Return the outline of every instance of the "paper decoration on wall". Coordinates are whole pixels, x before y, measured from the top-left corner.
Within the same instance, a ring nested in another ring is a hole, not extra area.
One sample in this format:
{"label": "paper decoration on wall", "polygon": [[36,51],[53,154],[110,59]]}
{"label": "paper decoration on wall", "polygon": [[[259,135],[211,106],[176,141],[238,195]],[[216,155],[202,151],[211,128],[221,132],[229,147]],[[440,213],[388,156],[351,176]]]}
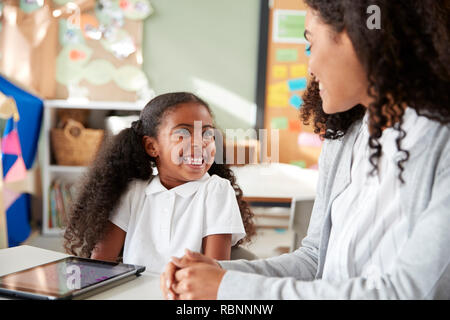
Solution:
{"label": "paper decoration on wall", "polygon": [[131,66],[125,66],[118,68],[114,75],[114,80],[119,87],[127,91],[137,91],[146,87],[147,85],[147,79],[143,71],[137,67]]}
{"label": "paper decoration on wall", "polygon": [[307,66],[304,64],[296,64],[290,66],[290,77],[293,78],[307,77]]}
{"label": "paper decoration on wall", "polygon": [[127,58],[130,55],[136,51],[136,47],[132,38],[125,30],[119,28],[111,30],[107,37],[103,37],[100,42],[105,49],[113,54],[116,58],[121,59]]}
{"label": "paper decoration on wall", "polygon": [[90,14],[82,14],[80,18],[80,27],[82,34],[83,32],[84,37],[89,38],[95,40],[100,40],[102,36],[102,33],[100,28],[99,27],[99,23],[96,17]]}
{"label": "paper decoration on wall", "polygon": [[312,147],[321,147],[322,143],[322,142],[317,134],[315,134],[307,132],[301,132],[298,137],[298,144],[299,146]]}
{"label": "paper decoration on wall", "polygon": [[[13,155],[17,158],[13,165],[6,172],[6,176],[3,180],[3,161],[0,161],[0,241],[0,248],[4,248],[8,247],[6,221],[6,211],[15,200],[21,195],[6,188],[6,182],[20,181],[26,177],[26,169],[21,156],[20,143],[17,130],[13,130],[3,137],[1,144],[2,159],[6,155]],[[2,93],[0,91],[0,118],[5,119],[13,118],[17,122],[20,118],[14,99],[7,97]]]}
{"label": "paper decoration on wall", "polygon": [[80,29],[75,26],[71,25],[66,19],[60,19],[59,22],[59,41],[60,45],[64,47],[65,46],[71,44],[83,44],[85,43],[82,31]]}
{"label": "paper decoration on wall", "polygon": [[153,13],[153,9],[149,1],[150,0],[120,0],[119,3],[120,8],[123,10],[124,14],[127,19],[138,20],[142,20],[146,18]]}
{"label": "paper decoration on wall", "polygon": [[20,7],[24,12],[29,13],[34,11],[40,8],[44,5],[44,0],[20,0]]}
{"label": "paper decoration on wall", "polygon": [[71,84],[76,84],[80,82],[83,77],[83,66],[88,62],[91,57],[92,53],[92,49],[83,44],[71,44],[64,47],[59,54],[56,61],[56,79],[58,82],[67,86]]}
{"label": "paper decoration on wall", "polygon": [[296,49],[277,49],[275,54],[275,58],[277,62],[296,62],[298,59],[298,50]]}
{"label": "paper decoration on wall", "polygon": [[300,120],[296,119],[289,119],[289,131],[298,132],[302,131],[301,130],[301,124]]}
{"label": "paper decoration on wall", "polygon": [[288,74],[288,67],[285,65],[274,65],[272,68],[272,77],[276,79],[283,79],[287,78]]}
{"label": "paper decoration on wall", "polygon": [[305,78],[297,78],[299,79],[294,79],[288,80],[288,84],[289,90],[293,91],[304,90],[306,89],[307,83],[307,79]]}
{"label": "paper decoration on wall", "polygon": [[71,16],[65,19],[65,23],[60,22],[61,27],[60,38],[61,49],[56,60],[57,98],[82,101],[91,100],[126,100],[131,101],[151,99],[155,94],[149,86],[147,78],[141,67],[142,63],[141,41],[142,29],[142,20],[149,16],[153,11],[149,0],[97,0],[94,5],[87,10],[79,12],[75,10]]}
{"label": "paper decoration on wall", "polygon": [[291,97],[289,100],[290,105],[297,109],[299,109],[303,103],[303,101],[301,97],[298,95],[296,94],[292,96]]}
{"label": "paper decoration on wall", "polygon": [[274,15],[273,40],[276,43],[300,43],[298,44],[308,43],[304,37],[305,25],[305,21],[306,11],[300,10],[282,10],[278,9],[274,11]]}
{"label": "paper decoration on wall", "polygon": [[95,9],[95,14],[101,25],[106,29],[112,27],[118,28],[124,26],[124,13],[121,9],[119,5],[119,1],[105,0],[98,0]]}
{"label": "paper decoration on wall", "polygon": [[73,0],[53,0],[53,2],[59,5],[64,5]]}
{"label": "paper decoration on wall", "polygon": [[4,119],[8,119],[12,117],[13,117],[14,121],[16,122],[20,120],[20,118],[15,101],[11,98],[7,97],[2,93],[0,91],[0,118]]}
{"label": "paper decoration on wall", "polygon": [[276,83],[268,85],[268,93],[284,93],[288,94],[289,93],[289,89],[288,84],[286,81]]}
{"label": "paper decoration on wall", "polygon": [[267,103],[268,107],[288,107],[289,105],[289,97],[287,93],[271,92],[273,93],[268,93],[267,99]]}
{"label": "paper decoration on wall", "polygon": [[285,117],[275,117],[271,119],[271,128],[274,129],[287,129],[288,127],[288,119]]}
{"label": "paper decoration on wall", "polygon": [[108,61],[102,59],[98,59],[90,62],[83,70],[83,78],[89,82],[95,85],[102,85],[107,83],[112,80],[116,70],[113,64]]}
{"label": "paper decoration on wall", "polygon": [[[7,119],[0,147],[5,149],[2,153],[2,161],[0,161],[0,189],[0,247],[20,245],[31,233],[30,218],[31,199],[29,194],[35,193],[38,187],[35,175],[39,170],[33,170],[33,164],[35,160],[42,120],[43,101],[37,97],[16,86],[0,76],[0,118]],[[27,170],[24,175],[24,166]]]}

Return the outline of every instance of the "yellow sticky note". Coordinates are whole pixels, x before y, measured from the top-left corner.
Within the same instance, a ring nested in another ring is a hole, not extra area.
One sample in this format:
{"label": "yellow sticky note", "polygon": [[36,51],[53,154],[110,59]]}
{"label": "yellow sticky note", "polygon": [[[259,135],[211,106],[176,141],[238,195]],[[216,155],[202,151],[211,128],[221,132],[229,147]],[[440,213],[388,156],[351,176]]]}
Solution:
{"label": "yellow sticky note", "polygon": [[272,68],[272,77],[276,79],[284,79],[288,77],[288,69],[286,65],[274,65]]}
{"label": "yellow sticky note", "polygon": [[304,64],[298,64],[290,66],[290,77],[294,78],[307,77],[307,66]]}
{"label": "yellow sticky note", "polygon": [[268,94],[267,99],[267,103],[268,107],[288,107],[289,103],[289,95],[286,93],[272,92]]}
{"label": "yellow sticky note", "polygon": [[275,84],[270,84],[268,87],[268,92],[269,94],[274,93],[284,93],[288,94],[289,93],[289,89],[287,81],[282,81],[284,82],[273,83]]}

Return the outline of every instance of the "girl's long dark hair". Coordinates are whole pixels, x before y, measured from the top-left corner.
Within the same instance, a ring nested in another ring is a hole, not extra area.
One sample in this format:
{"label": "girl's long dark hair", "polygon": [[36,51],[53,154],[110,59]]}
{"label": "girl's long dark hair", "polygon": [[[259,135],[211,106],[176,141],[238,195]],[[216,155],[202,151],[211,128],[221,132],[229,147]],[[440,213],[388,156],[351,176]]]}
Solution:
{"label": "girl's long dark hair", "polygon": [[[399,178],[402,183],[403,163],[409,159],[409,151],[401,149],[401,142],[407,133],[402,128],[404,109],[399,107],[406,105],[416,110],[418,114],[446,125],[450,123],[450,97],[449,93],[450,83],[450,1],[422,0],[399,1],[387,0],[305,0],[306,4],[318,14],[323,22],[331,27],[334,33],[346,31],[366,72],[369,83],[368,93],[375,101],[368,106],[370,135],[369,146],[373,151],[370,157],[370,161],[373,167],[372,174],[378,169],[378,160],[381,155],[381,146],[378,140],[382,134],[382,129],[389,123],[395,123],[393,128],[401,133],[396,140],[397,148],[405,156],[397,162],[400,172]],[[300,112],[300,118],[306,124],[313,123],[315,131],[326,139],[337,139],[345,135],[352,124],[363,117],[366,109],[360,104],[345,112],[334,114],[326,114],[323,110],[317,82],[313,78],[303,96],[304,104]],[[368,29],[367,24],[368,15],[367,10],[370,5],[377,5],[381,14],[381,29]]]}
{"label": "girl's long dark hair", "polygon": [[[64,248],[70,254],[89,257],[96,244],[105,236],[105,231],[110,214],[116,206],[131,181],[135,179],[148,180],[152,177],[153,172],[152,168],[156,166],[155,159],[149,156],[145,151],[142,140],[143,136],[157,137],[158,128],[166,112],[175,108],[181,103],[193,102],[204,106],[212,113],[207,103],[191,93],[178,92],[161,95],[151,100],[141,112],[139,120],[134,122],[131,127],[123,130],[111,139],[105,142],[91,166],[81,182],[77,197],[73,205],[68,218],[68,224],[64,234]],[[248,204],[243,199],[242,191],[237,184],[233,172],[225,162],[218,161],[213,163],[208,172],[210,175],[215,174],[230,181],[235,191],[246,233],[246,237],[240,240],[237,245],[249,241],[255,233],[255,227],[253,221],[253,215]]]}

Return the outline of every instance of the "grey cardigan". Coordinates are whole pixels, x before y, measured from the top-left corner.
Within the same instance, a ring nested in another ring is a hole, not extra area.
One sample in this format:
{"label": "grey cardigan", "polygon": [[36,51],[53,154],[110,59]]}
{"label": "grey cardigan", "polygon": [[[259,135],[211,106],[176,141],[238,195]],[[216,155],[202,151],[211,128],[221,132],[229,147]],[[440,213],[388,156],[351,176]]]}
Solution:
{"label": "grey cardigan", "polygon": [[397,259],[396,266],[391,273],[381,275],[380,283],[375,287],[362,277],[351,278],[340,283],[331,283],[321,279],[323,270],[331,228],[331,203],[350,183],[352,148],[362,122],[361,120],[354,123],[345,136],[337,140],[325,140],[319,160],[319,177],[316,197],[307,234],[300,248],[293,252],[276,257],[251,261],[242,260],[232,261],[221,261],[220,265],[227,270],[221,282],[218,293],[218,299],[450,299],[450,126],[445,126],[433,121],[422,141],[411,148],[409,160],[404,165],[403,179],[405,183],[401,192],[401,207],[409,216],[409,233],[407,242]]}

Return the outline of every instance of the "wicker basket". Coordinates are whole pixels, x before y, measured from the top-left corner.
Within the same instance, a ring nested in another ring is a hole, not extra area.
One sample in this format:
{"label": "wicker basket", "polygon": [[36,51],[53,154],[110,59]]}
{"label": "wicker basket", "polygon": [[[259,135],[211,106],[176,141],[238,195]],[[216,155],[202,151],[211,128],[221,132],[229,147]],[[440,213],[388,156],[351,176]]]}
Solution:
{"label": "wicker basket", "polygon": [[55,128],[51,129],[51,136],[52,146],[56,161],[58,165],[79,166],[86,166],[90,164],[94,158],[103,140],[104,134],[104,130],[94,129],[87,129],[80,123],[72,119],[68,119],[63,129]]}
{"label": "wicker basket", "polygon": [[90,114],[91,110],[87,109],[58,109],[57,111],[58,119],[58,123],[57,127],[62,128],[65,123],[70,119],[80,122],[83,126],[87,126],[88,118]]}

